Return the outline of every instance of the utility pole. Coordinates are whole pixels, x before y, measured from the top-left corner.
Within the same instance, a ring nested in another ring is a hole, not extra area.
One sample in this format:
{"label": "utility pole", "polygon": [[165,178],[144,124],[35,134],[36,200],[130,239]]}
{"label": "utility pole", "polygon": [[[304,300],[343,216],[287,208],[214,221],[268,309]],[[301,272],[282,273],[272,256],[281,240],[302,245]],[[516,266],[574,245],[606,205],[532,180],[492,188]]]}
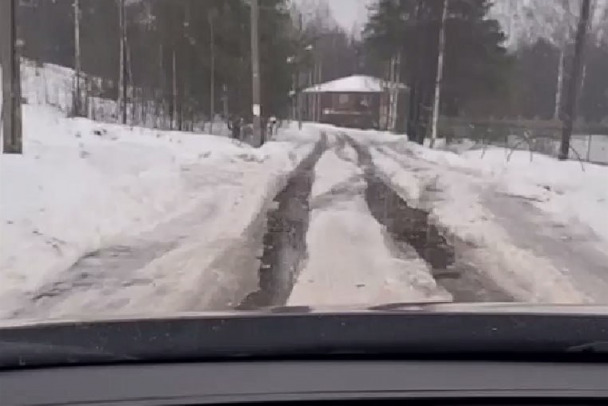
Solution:
{"label": "utility pole", "polygon": [[229,116],[228,95],[228,88],[226,84],[223,84],[222,89],[222,98],[223,110],[224,120],[229,120]]}
{"label": "utility pole", "polygon": [[22,143],[21,87],[20,74],[20,59],[17,50],[17,35],[16,18],[17,0],[0,0],[0,46],[2,69],[3,99],[2,116],[3,142],[3,153],[8,154],[21,154],[23,150]]}
{"label": "utility pole", "polygon": [[121,120],[122,124],[126,124],[127,120],[127,71],[126,66],[127,62],[126,58],[127,50],[127,43],[126,45],[127,37],[125,0],[118,0],[119,14],[120,40],[120,61],[119,84],[119,101],[118,106],[120,110]]}
{"label": "utility pole", "polygon": [[432,120],[431,138],[430,143],[430,148],[434,148],[434,146],[437,136],[440,107],[441,90],[443,79],[445,44],[446,40],[445,35],[445,30],[448,8],[448,0],[443,0],[443,5],[441,21],[439,33],[439,46],[434,94],[434,104]]}
{"label": "utility pole", "polygon": [[[414,42],[414,49],[419,57],[414,60],[412,68],[409,74],[410,75],[409,82],[411,85],[410,89],[407,126],[407,138],[411,141],[423,144],[425,135],[422,130],[421,125],[421,114],[424,88],[422,84],[422,75],[424,68],[423,63],[425,59],[420,56],[424,55],[424,45],[421,38],[417,38]],[[415,24],[419,26],[422,21],[424,13],[424,6],[425,0],[417,0],[415,8]]]}
{"label": "utility pole", "polygon": [[591,7],[591,0],[583,0],[581,7],[581,11],[577,29],[576,36],[574,55],[568,87],[568,92],[566,102],[563,113],[562,136],[559,157],[560,160],[567,160],[569,155],[570,145],[570,140],[572,135],[574,123],[577,113],[580,85],[583,68],[584,51],[589,23]]}
{"label": "utility pole", "polygon": [[252,103],[254,139],[254,144],[260,146],[263,144],[261,124],[261,92],[259,58],[259,5],[258,0],[251,0],[251,39],[252,73],[252,88],[253,86]]}
{"label": "utility pole", "polygon": [[[316,114],[316,122],[321,122],[322,110],[322,94],[319,90],[316,94],[317,97],[315,110]],[[322,61],[319,57],[317,64],[317,76],[316,83],[319,87],[323,82],[323,66]]]}
{"label": "utility pole", "polygon": [[76,116],[80,116],[84,115],[82,102],[81,85],[82,70],[81,63],[80,27],[81,11],[80,0],[74,0],[73,6],[74,10],[74,42],[75,46],[74,51],[75,81],[75,91],[73,97],[73,114]]}
{"label": "utility pole", "polygon": [[210,30],[210,84],[210,129],[209,133],[213,135],[213,121],[215,117],[215,43],[214,20],[215,16],[214,11],[216,10],[212,10],[208,15]]}

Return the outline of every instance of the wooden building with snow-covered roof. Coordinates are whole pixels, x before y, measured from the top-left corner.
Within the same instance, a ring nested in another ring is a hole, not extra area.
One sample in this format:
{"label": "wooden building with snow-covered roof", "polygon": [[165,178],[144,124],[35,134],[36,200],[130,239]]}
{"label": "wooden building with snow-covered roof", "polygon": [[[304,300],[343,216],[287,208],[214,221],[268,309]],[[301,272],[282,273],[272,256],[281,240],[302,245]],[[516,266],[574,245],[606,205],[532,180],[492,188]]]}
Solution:
{"label": "wooden building with snow-covered roof", "polygon": [[303,90],[303,101],[302,112],[304,120],[326,123],[344,127],[390,129],[390,114],[396,114],[396,107],[399,94],[408,90],[404,84],[394,84],[375,77],[363,75],[353,75],[310,87]]}

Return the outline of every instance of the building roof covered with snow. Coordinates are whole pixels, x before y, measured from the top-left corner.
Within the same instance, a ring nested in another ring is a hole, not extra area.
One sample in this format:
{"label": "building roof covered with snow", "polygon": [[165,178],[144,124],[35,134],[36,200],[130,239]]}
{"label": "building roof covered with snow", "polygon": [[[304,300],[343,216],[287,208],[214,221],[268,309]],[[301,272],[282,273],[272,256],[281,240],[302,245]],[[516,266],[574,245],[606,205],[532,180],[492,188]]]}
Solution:
{"label": "building roof covered with snow", "polygon": [[[304,93],[380,93],[389,89],[390,85],[387,81],[374,77],[365,75],[353,75],[347,77],[341,78],[313,86],[303,90]],[[404,90],[408,88],[403,84],[398,84],[399,89]]]}

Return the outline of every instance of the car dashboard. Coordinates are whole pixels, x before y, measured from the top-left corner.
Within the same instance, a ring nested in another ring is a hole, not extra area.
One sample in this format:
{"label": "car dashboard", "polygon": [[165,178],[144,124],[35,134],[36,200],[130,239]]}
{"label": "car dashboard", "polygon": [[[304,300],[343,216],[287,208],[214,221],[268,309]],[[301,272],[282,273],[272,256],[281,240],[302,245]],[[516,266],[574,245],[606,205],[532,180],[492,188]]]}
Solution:
{"label": "car dashboard", "polygon": [[401,404],[442,405],[500,405],[511,404],[534,405],[575,405],[608,404],[608,369],[605,364],[571,363],[486,362],[410,360],[338,360],[328,361],[292,360],[288,361],[249,361],[89,366],[51,368],[4,372],[0,374],[1,405],[5,406],[94,405],[198,405],[223,404],[377,404],[397,401]]}

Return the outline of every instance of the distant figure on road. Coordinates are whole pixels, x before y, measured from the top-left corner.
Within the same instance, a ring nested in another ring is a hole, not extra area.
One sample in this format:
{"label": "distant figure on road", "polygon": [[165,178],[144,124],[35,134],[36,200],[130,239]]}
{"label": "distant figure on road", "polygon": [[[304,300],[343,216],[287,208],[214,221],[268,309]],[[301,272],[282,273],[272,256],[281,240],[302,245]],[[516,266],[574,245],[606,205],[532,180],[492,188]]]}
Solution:
{"label": "distant figure on road", "polygon": [[241,140],[241,132],[243,123],[243,119],[241,117],[237,116],[232,116],[228,121],[227,123],[228,127],[231,132],[231,135],[232,139]]}
{"label": "distant figure on road", "polygon": [[276,117],[275,116],[271,116],[268,120],[267,127],[267,132],[269,140],[273,135],[275,135],[278,128],[278,121]]}

